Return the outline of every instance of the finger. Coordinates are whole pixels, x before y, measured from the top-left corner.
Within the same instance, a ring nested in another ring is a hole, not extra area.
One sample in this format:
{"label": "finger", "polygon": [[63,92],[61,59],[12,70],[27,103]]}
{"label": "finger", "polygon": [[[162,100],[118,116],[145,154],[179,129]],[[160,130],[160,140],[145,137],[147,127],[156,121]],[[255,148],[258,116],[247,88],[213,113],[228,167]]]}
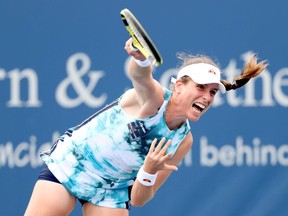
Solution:
{"label": "finger", "polygon": [[154,152],[155,146],[157,142],[157,138],[155,138],[152,142],[150,147],[149,152],[150,153]]}
{"label": "finger", "polygon": [[172,153],[171,152],[167,154],[163,154],[162,156],[162,160],[160,161],[164,161],[163,162],[168,160],[172,157]]}
{"label": "finger", "polygon": [[165,170],[178,171],[178,167],[174,165],[172,165],[164,164],[164,168]]}
{"label": "finger", "polygon": [[166,155],[166,153],[172,142],[172,140],[168,140],[164,146],[161,150],[161,153],[164,155]]}
{"label": "finger", "polygon": [[130,37],[125,43],[125,49],[129,47],[130,47],[130,45],[132,42]]}
{"label": "finger", "polygon": [[158,144],[154,151],[155,153],[159,153],[161,151],[162,147],[166,140],[166,138],[162,138]]}
{"label": "finger", "polygon": [[138,53],[137,51],[139,50],[133,46],[133,40],[134,39],[130,38],[126,41],[125,45],[124,49],[125,47],[125,49],[129,54],[137,52]]}

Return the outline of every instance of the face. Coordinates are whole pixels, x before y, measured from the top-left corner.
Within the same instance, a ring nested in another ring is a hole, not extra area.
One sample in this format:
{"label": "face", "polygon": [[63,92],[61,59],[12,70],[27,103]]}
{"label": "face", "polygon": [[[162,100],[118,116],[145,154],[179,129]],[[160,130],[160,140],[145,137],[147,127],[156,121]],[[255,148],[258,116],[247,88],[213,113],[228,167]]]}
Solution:
{"label": "face", "polygon": [[207,111],[212,104],[214,100],[216,94],[219,90],[218,84],[217,83],[209,84],[198,84],[191,80],[186,84],[184,84],[180,81],[181,82],[176,85],[176,91],[178,94],[178,101],[183,109],[183,114],[191,121],[198,121],[201,116]]}

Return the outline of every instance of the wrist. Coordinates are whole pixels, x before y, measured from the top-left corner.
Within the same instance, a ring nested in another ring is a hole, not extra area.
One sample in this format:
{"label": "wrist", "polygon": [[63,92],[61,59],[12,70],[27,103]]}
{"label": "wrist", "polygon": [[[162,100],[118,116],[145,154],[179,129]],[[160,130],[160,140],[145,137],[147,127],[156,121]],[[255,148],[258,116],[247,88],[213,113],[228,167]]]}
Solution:
{"label": "wrist", "polygon": [[141,67],[148,67],[151,63],[150,59],[148,58],[147,58],[143,61],[136,59],[132,56],[132,57],[136,64],[140,66]]}
{"label": "wrist", "polygon": [[147,186],[153,186],[155,183],[158,173],[152,174],[148,173],[143,170],[143,165],[138,172],[137,177],[137,179],[142,185]]}

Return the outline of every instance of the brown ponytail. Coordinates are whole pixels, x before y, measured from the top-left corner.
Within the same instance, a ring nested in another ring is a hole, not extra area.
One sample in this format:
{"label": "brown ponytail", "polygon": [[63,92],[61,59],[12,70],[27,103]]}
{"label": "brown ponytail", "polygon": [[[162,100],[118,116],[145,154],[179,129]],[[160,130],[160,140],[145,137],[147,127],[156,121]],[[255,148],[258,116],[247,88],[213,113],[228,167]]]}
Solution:
{"label": "brown ponytail", "polygon": [[257,60],[256,54],[253,54],[251,58],[247,64],[244,67],[241,74],[238,76],[234,78],[234,82],[233,83],[229,83],[229,82],[225,80],[221,80],[222,84],[225,86],[226,90],[226,91],[233,90],[231,89],[235,90],[245,85],[250,79],[255,77],[261,73],[268,65],[265,60],[258,63],[257,62],[258,58]]}

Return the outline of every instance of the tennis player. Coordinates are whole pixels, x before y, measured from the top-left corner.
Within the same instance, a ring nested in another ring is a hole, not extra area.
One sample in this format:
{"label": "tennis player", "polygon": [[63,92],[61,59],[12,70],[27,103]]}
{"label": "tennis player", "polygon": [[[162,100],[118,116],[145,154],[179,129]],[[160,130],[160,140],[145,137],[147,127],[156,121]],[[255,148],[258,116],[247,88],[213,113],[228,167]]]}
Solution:
{"label": "tennis player", "polygon": [[[68,215],[72,212],[77,200],[82,203],[83,215],[112,216],[129,216],[129,206],[142,206],[152,199],[159,187],[163,184],[173,171],[178,170],[177,166],[192,146],[193,140],[188,120],[196,122],[211,106],[217,93],[236,88],[247,82],[247,76],[242,79],[238,79],[238,84],[233,84],[226,82],[221,83],[220,68],[207,56],[182,56],[183,64],[171,90],[163,87],[153,78],[152,73],[153,68],[150,63],[141,52],[131,48],[131,38],[125,44],[126,52],[132,56],[129,67],[129,73],[133,88],[127,91],[112,103],[94,114],[77,126],[70,129],[54,143],[51,149],[40,154],[46,165],[35,185],[30,201],[24,216],[60,216]],[[244,69],[248,74],[263,71],[266,66],[263,62],[258,64],[255,55],[248,65]]]}

